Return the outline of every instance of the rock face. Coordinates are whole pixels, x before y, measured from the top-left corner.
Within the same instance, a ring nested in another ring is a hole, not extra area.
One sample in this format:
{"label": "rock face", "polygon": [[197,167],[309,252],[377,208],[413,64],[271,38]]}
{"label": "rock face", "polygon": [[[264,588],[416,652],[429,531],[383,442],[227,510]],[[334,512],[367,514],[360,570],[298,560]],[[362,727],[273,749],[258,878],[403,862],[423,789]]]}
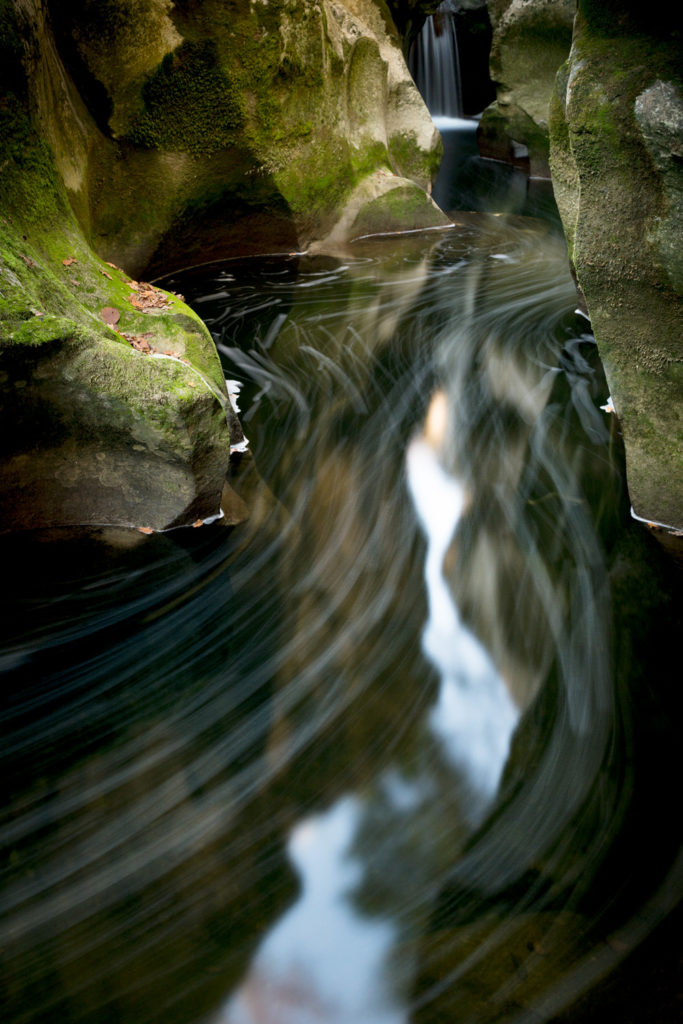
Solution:
{"label": "rock face", "polygon": [[[440,140],[404,63],[396,31],[385,8],[371,0],[236,0],[228,5],[218,0],[68,0],[46,0],[55,30],[33,75],[41,115],[72,203],[98,251],[136,273],[145,266],[149,274],[233,254],[306,248],[313,240],[320,242],[342,217],[348,197],[379,169],[408,180],[434,225],[445,220],[427,196],[440,159]],[[393,215],[384,228],[412,227],[411,217]],[[55,74],[60,65],[68,74]]]}
{"label": "rock face", "polygon": [[[177,297],[131,281],[124,272],[98,258],[88,245],[70,207],[49,146],[39,137],[37,107],[45,98],[33,90],[25,69],[43,62],[48,70],[55,70],[42,8],[18,8],[4,0],[0,4],[0,361],[2,425],[0,484],[0,530],[97,523],[163,528],[217,513],[229,454],[225,383],[213,341],[198,317]],[[69,181],[82,170],[75,159]],[[35,77],[33,86],[45,86],[48,78]]]}
{"label": "rock face", "polygon": [[549,177],[548,152],[548,111],[557,69],[566,59],[571,43],[575,0],[487,0],[493,31],[490,59],[490,73],[497,86],[497,99],[484,112],[477,132],[481,155],[523,166],[533,177]]}
{"label": "rock face", "polygon": [[555,191],[577,279],[584,294],[625,441],[629,492],[634,510],[641,517],[681,529],[683,525],[683,355],[681,341],[683,337],[683,257],[680,244],[683,221],[683,90],[680,33],[676,31],[675,14],[652,19],[634,3],[604,4],[580,1],[570,57],[558,75],[551,120],[551,162]]}
{"label": "rock face", "polygon": [[1,530],[95,522],[165,528],[217,513],[229,453],[228,402],[219,359],[206,327],[176,296],[135,286],[127,274],[147,276],[228,255],[338,244],[359,233],[448,223],[428,195],[440,158],[440,140],[405,66],[395,29],[384,6],[368,0],[234,0],[58,0],[0,0],[0,380],[4,409]]}

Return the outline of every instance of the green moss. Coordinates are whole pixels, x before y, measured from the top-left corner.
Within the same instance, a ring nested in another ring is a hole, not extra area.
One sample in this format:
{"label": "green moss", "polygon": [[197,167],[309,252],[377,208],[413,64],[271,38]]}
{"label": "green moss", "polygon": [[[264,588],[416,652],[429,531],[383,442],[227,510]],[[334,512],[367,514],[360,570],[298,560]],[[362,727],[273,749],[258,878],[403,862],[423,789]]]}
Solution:
{"label": "green moss", "polygon": [[423,191],[413,184],[394,188],[366,204],[361,210],[353,225],[352,234],[356,237],[390,231],[413,230],[449,224],[448,218],[432,204]]}
{"label": "green moss", "polygon": [[419,179],[424,178],[428,181],[434,181],[438,172],[443,154],[443,146],[442,142],[428,153],[419,147],[417,137],[414,132],[399,132],[392,136],[389,142],[389,153],[394,171],[404,177]]}
{"label": "green moss", "polygon": [[209,154],[234,144],[236,131],[243,125],[245,118],[239,94],[226,69],[219,63],[215,45],[211,40],[199,43],[185,42],[167,56],[147,80],[141,91],[145,109],[134,121],[129,132],[129,139],[139,146],[198,154]]}
{"label": "green moss", "polygon": [[385,145],[375,140],[368,140],[365,145],[353,147],[344,139],[325,135],[319,130],[313,143],[298,150],[290,165],[274,176],[283,196],[294,213],[305,222],[324,221],[325,217],[333,215],[342,205],[359,182],[380,167],[390,169],[389,157]]}
{"label": "green moss", "polygon": [[379,168],[390,169],[389,155],[384,144],[376,140],[369,140],[364,146],[351,148],[351,164],[354,178],[353,183],[354,187],[360,180]]}
{"label": "green moss", "polygon": [[351,148],[345,140],[331,136],[326,138],[319,133],[314,144],[297,154],[297,160],[274,175],[278,186],[293,212],[299,216],[314,218],[340,204],[354,186],[356,178],[354,173],[351,155]]}
{"label": "green moss", "polygon": [[73,320],[51,315],[36,317],[26,320],[16,329],[10,333],[7,340],[13,345],[25,345],[31,347],[38,347],[55,341],[84,336],[82,329],[79,330]]}

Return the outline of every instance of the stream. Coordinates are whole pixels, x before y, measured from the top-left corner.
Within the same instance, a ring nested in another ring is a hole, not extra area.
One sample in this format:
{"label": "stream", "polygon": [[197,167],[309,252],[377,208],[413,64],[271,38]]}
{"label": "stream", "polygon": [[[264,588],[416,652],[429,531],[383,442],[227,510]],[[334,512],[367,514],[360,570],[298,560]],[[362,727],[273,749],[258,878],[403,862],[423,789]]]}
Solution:
{"label": "stream", "polygon": [[150,536],[106,527],[0,537],[5,580],[2,615],[2,986],[6,1022],[77,1024],[492,1024],[496,1022],[675,1021],[681,824],[670,790],[679,776],[680,571],[649,531],[629,517],[620,434],[589,323],[579,312],[557,221],[525,213],[456,212],[452,229],[357,241],[339,256],[278,255],[195,268],[162,282],[185,295],[214,333],[227,378],[240,383],[239,404],[250,451],[233,456],[222,522]]}

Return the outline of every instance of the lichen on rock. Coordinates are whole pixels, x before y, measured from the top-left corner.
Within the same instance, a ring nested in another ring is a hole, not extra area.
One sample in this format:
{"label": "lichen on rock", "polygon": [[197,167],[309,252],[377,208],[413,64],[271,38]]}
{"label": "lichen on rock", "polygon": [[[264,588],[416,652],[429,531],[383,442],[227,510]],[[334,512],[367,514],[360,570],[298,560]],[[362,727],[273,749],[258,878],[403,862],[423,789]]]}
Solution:
{"label": "lichen on rock", "polygon": [[680,157],[683,137],[680,67],[680,37],[664,32],[661,23],[649,27],[640,9],[627,3],[618,24],[606,17],[603,8],[581,1],[570,58],[558,75],[551,120],[551,163],[555,191],[577,280],[585,298],[625,442],[629,491],[633,507],[639,517],[681,529],[683,525],[683,429],[680,412],[683,398],[683,276],[681,272],[680,241],[683,218],[683,168]]}

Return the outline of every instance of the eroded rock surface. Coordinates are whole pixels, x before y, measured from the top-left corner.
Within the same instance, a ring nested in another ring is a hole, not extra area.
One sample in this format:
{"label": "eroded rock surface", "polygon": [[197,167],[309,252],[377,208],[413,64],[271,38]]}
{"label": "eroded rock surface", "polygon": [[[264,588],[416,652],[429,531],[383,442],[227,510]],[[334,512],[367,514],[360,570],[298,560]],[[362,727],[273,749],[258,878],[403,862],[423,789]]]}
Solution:
{"label": "eroded rock surface", "polygon": [[331,246],[363,233],[442,224],[448,220],[428,197],[440,157],[440,139],[408,72],[388,10],[372,0],[176,0],[0,0],[0,380],[4,408],[1,530],[93,522],[163,529],[217,513],[229,452],[226,391],[216,350],[205,327],[179,298],[158,291],[159,301],[135,303],[135,278],[236,254],[301,249],[332,236]]}
{"label": "eroded rock surface", "polygon": [[681,231],[683,224],[683,92],[680,31],[676,30],[676,13],[650,20],[638,5],[627,3],[601,5],[581,0],[570,57],[558,76],[551,123],[551,161],[555,191],[579,285],[585,297],[625,441],[629,492],[635,512],[641,517],[681,529],[683,525],[683,335]]}
{"label": "eroded rock surface", "polygon": [[570,48],[576,0],[488,0],[488,7],[493,29],[493,36],[490,60],[490,73],[497,86],[497,98],[484,112],[479,126],[478,141],[482,155],[522,166],[534,177],[549,177],[548,154],[548,128],[549,104],[558,67],[565,61]]}
{"label": "eroded rock surface", "polygon": [[[166,270],[217,257],[250,252],[302,249],[324,238],[339,219],[349,195],[378,169],[407,178],[428,194],[440,159],[440,140],[405,65],[397,33],[386,9],[371,0],[237,0],[228,6],[215,0],[171,2],[167,0],[70,0],[68,4],[46,1],[56,31],[45,35],[45,54],[34,69],[39,107],[73,205],[98,250],[136,274],[143,267]],[[395,214],[389,227],[412,227],[410,217]],[[433,224],[444,217],[433,207]],[[54,74],[60,63],[68,74]]]}

